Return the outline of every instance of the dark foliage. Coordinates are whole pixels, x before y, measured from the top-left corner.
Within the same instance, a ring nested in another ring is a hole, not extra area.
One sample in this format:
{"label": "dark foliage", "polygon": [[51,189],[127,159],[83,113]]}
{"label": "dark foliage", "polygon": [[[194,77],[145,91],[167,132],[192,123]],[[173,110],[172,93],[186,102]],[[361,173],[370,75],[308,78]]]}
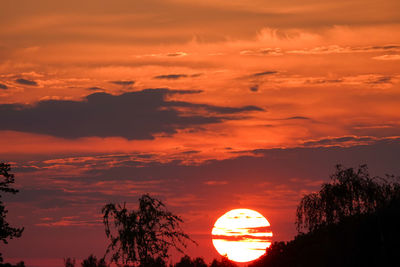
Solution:
{"label": "dark foliage", "polygon": [[139,209],[130,211],[126,208],[125,203],[122,205],[110,203],[104,206],[102,210],[106,236],[111,240],[105,255],[112,251],[111,262],[115,262],[119,266],[123,265],[144,266],[159,266],[165,263],[169,256],[169,249],[173,248],[183,253],[187,241],[192,241],[181,229],[179,224],[183,222],[181,218],[168,211],[162,202],[145,194],[139,200]]}
{"label": "dark foliage", "polygon": [[67,267],[75,267],[76,261],[75,259],[71,258],[65,258],[64,261],[64,266]]}
{"label": "dark foliage", "polygon": [[222,257],[221,260],[214,259],[210,265],[210,267],[237,267],[237,266],[234,262],[230,260],[226,257]]}
{"label": "dark foliage", "polygon": [[183,256],[179,262],[174,265],[174,267],[206,267],[208,266],[204,261],[202,258],[198,257],[194,259],[192,259],[188,256],[186,255],[184,256]]}
{"label": "dark foliage", "polygon": [[254,267],[268,266],[281,267],[317,267],[321,266],[332,267],[337,266],[346,267],[361,266],[365,267],[380,266],[397,266],[400,261],[400,232],[398,228],[400,224],[400,185],[393,181],[393,177],[388,175],[387,179],[369,177],[366,166],[361,166],[357,172],[352,169],[343,169],[338,165],[337,171],[332,177],[331,184],[323,184],[319,193],[312,194],[304,197],[299,206],[298,213],[301,227],[309,230],[308,234],[301,233],[289,242],[274,242],[268,250],[265,256],[249,266]]}
{"label": "dark foliage", "polygon": [[22,261],[14,265],[9,263],[0,263],[0,267],[25,267],[25,263]]}
{"label": "dark foliage", "polygon": [[[15,228],[10,226],[6,219],[6,216],[8,212],[5,207],[2,201],[0,199],[0,239],[4,244],[8,244],[8,239],[11,239],[20,237],[24,229],[25,228]],[[19,191],[9,186],[14,183],[14,175],[10,173],[11,168],[9,164],[3,163],[0,162],[0,175],[4,179],[0,181],[0,198],[2,197],[2,193],[8,193],[15,194]],[[0,262],[3,262],[3,259],[0,252]]]}
{"label": "dark foliage", "polygon": [[[150,257],[144,262],[139,264],[139,267],[167,267],[166,260],[167,259],[162,258],[159,256],[156,258],[150,258]],[[125,265],[125,267],[129,267],[129,265]]]}
{"label": "dark foliage", "polygon": [[371,214],[388,205],[393,201],[400,197],[400,184],[393,182],[394,176],[388,176],[384,179],[379,177],[370,177],[366,165],[361,166],[356,172],[353,168],[343,169],[340,165],[336,165],[336,171],[331,177],[330,183],[324,183],[319,192],[310,194],[303,197],[297,209],[296,218],[296,223],[298,231],[305,230],[312,231],[324,226],[340,222],[345,218],[350,216],[366,214]]}
{"label": "dark foliage", "polygon": [[292,241],[286,243],[282,242],[275,243],[267,250],[267,254],[262,258],[250,266],[255,267],[267,266],[282,267],[298,267],[302,266],[313,267],[321,266],[332,267],[337,266],[346,267],[361,266],[365,267],[374,266],[396,266],[400,261],[400,231],[397,229],[400,224],[400,201],[388,207],[381,210],[374,214],[367,214],[349,217],[345,219],[340,223],[322,227],[315,231],[307,234],[300,234]]}
{"label": "dark foliage", "polygon": [[81,264],[82,267],[107,267],[106,263],[104,259],[100,259],[98,260],[95,255],[90,255],[86,260],[85,258]]}

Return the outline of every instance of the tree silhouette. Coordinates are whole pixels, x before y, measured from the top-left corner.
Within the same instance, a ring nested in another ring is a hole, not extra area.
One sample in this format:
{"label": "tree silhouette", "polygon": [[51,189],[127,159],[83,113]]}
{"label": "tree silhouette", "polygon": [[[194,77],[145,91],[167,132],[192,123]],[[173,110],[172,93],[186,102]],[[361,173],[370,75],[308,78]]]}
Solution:
{"label": "tree silhouette", "polygon": [[192,259],[188,256],[187,255],[183,256],[179,262],[174,265],[174,267],[207,267],[207,265],[202,258],[198,257],[194,259]]}
{"label": "tree silhouette", "polygon": [[123,205],[110,203],[104,206],[102,210],[106,236],[110,239],[110,243],[107,248],[106,255],[112,251],[111,262],[115,262],[118,266],[131,264],[134,266],[148,266],[156,264],[162,264],[169,256],[168,252],[170,248],[174,248],[182,253],[187,241],[195,242],[186,234],[181,230],[180,225],[184,220],[168,211],[162,202],[145,194],[139,200],[139,209],[129,211],[126,207],[125,202]]}
{"label": "tree silhouette", "polygon": [[0,267],[26,267],[24,262],[22,261],[20,262],[15,264],[15,265],[8,263],[0,263]]}
{"label": "tree silhouette", "polygon": [[399,265],[400,237],[400,232],[398,228],[400,224],[400,185],[394,176],[386,176],[386,178],[370,177],[366,166],[360,166],[357,171],[351,168],[345,169],[338,165],[336,171],[331,177],[331,182],[322,184],[320,191],[304,196],[297,209],[297,225],[299,230],[306,229],[307,233],[300,232],[294,239],[288,242],[274,242],[267,250],[265,255],[248,266],[251,267],[266,267],[270,266],[279,267],[338,267],[352,267],[356,266],[371,267],[390,267]]}
{"label": "tree silhouette", "polygon": [[331,182],[322,184],[320,191],[316,193],[312,193],[304,196],[298,206],[296,214],[296,225],[299,232],[303,230],[314,231],[320,227],[340,222],[340,221],[349,216],[365,214],[370,214],[385,206],[391,201],[399,197],[400,187],[398,183],[391,182],[386,179],[393,180],[394,176],[387,176],[387,179],[376,177],[371,178],[366,165],[360,166],[356,172],[353,168],[343,169],[341,165],[336,165],[336,171],[331,177]]}
{"label": "tree silhouette", "polygon": [[67,267],[75,267],[76,261],[75,259],[71,258],[67,257],[69,258],[64,258],[64,266]]}
{"label": "tree silhouette", "polygon": [[[2,201],[0,199],[0,239],[4,244],[8,244],[8,239],[11,239],[20,237],[24,229],[25,228],[15,228],[10,226],[6,219],[6,216],[8,212],[5,207]],[[15,194],[20,191],[9,186],[14,183],[14,174],[9,173],[11,169],[9,164],[3,163],[0,162],[0,175],[4,179],[0,181],[0,192]],[[0,252],[0,262],[3,262],[2,254]],[[0,198],[3,196],[0,194]]]}
{"label": "tree silhouette", "polygon": [[98,260],[95,255],[90,255],[86,260],[85,258],[81,264],[82,267],[107,267],[105,260],[103,259]]}
{"label": "tree silhouette", "polygon": [[210,267],[237,267],[237,266],[234,262],[230,260],[225,256],[224,255],[221,259],[221,260],[214,259],[210,265]]}

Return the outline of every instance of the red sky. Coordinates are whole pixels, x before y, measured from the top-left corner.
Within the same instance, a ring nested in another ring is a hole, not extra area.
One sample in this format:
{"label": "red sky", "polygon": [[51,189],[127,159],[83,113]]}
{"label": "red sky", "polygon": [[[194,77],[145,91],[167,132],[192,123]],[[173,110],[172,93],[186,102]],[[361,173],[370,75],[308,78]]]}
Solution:
{"label": "red sky", "polygon": [[231,208],[254,208],[269,219],[275,240],[289,240],[295,235],[294,218],[295,207],[303,194],[317,190],[322,181],[327,181],[337,162],[352,168],[367,162],[373,175],[400,174],[397,158],[400,151],[400,2],[396,0],[277,1],[253,0],[210,1],[206,0],[88,1],[14,1],[0,0],[0,116],[0,160],[12,163],[20,193],[6,199],[11,223],[26,227],[23,237],[2,248],[7,259],[23,260],[30,266],[62,266],[62,257],[85,258],[91,253],[102,256],[106,245],[100,210],[105,203],[127,201],[133,208],[140,194],[149,193],[163,200],[169,208],[185,220],[184,228],[200,245],[187,251],[191,256],[204,256],[208,262],[217,255],[212,247],[210,232],[216,219]]}

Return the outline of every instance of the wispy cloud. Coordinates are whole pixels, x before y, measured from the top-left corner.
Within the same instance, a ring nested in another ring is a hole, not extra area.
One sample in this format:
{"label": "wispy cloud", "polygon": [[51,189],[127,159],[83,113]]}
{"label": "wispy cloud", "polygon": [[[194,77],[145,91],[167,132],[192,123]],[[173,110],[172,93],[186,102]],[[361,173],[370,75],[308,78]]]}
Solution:
{"label": "wispy cloud", "polygon": [[87,88],[88,90],[93,91],[103,91],[105,90],[99,87],[95,86],[96,87],[91,87]]}
{"label": "wispy cloud", "polygon": [[4,84],[0,83],[0,89],[7,90],[8,88],[8,86]]}
{"label": "wispy cloud", "polygon": [[130,86],[135,84],[135,81],[131,80],[122,80],[118,81],[111,81],[109,82],[117,85],[126,86]]}
{"label": "wispy cloud", "polygon": [[185,57],[189,55],[189,54],[185,52],[178,51],[176,52],[163,53],[151,54],[147,54],[135,56],[138,58],[150,57],[161,58],[169,58],[167,57],[176,58]]}
{"label": "wispy cloud", "polygon": [[308,49],[294,50],[285,51],[285,53],[292,54],[322,54],[343,53],[364,53],[377,52],[396,51],[400,51],[400,45],[393,45],[371,46],[346,46],[334,45],[331,45],[327,46],[320,46]]}
{"label": "wispy cloud", "polygon": [[257,77],[264,76],[272,75],[278,73],[277,71],[263,71],[265,72],[260,72],[252,74],[253,77]]}
{"label": "wispy cloud", "polygon": [[259,85],[254,85],[249,88],[251,90],[249,91],[256,92],[259,90]]}
{"label": "wispy cloud", "polygon": [[376,56],[372,58],[376,60],[392,61],[396,60],[400,60],[400,54],[384,54],[386,55]]}
{"label": "wispy cloud", "polygon": [[184,52],[175,52],[171,53],[167,53],[166,56],[171,57],[180,57],[187,56],[188,54]]}
{"label": "wispy cloud", "polygon": [[393,78],[390,76],[382,76],[375,79],[372,79],[368,81],[365,82],[368,84],[384,84],[391,83]]}
{"label": "wispy cloud", "polygon": [[39,84],[35,81],[21,78],[19,78],[14,81],[17,83],[23,85],[33,86],[37,86]]}
{"label": "wispy cloud", "polygon": [[204,184],[212,186],[215,185],[224,185],[228,184],[228,181],[222,181],[212,180],[208,180],[210,181],[205,181]]}
{"label": "wispy cloud", "polygon": [[313,141],[308,141],[303,143],[304,146],[309,147],[330,146],[348,146],[361,145],[370,144],[384,140],[389,141],[393,139],[391,138],[382,138],[384,139],[379,138],[366,136],[367,137],[349,136],[345,136],[343,137],[339,137],[325,138]]}
{"label": "wispy cloud", "polygon": [[160,79],[175,80],[188,77],[188,75],[184,74],[169,74],[167,75],[159,75],[154,77],[154,79]]}
{"label": "wispy cloud", "polygon": [[258,49],[246,50],[240,51],[240,55],[251,56],[279,56],[283,55],[283,52],[281,48],[260,48],[262,49]]}

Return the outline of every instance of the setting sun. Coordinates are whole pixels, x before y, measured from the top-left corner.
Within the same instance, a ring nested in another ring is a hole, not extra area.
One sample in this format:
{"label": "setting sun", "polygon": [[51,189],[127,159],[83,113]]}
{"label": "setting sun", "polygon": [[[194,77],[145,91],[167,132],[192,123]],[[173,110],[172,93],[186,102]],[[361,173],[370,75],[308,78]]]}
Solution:
{"label": "setting sun", "polygon": [[246,209],[235,209],[226,213],[216,221],[212,230],[212,241],[219,254],[228,256],[226,257],[231,260],[238,262],[248,262],[257,259],[265,253],[266,248],[271,245],[272,232],[270,230],[270,224],[264,216],[254,210]]}

